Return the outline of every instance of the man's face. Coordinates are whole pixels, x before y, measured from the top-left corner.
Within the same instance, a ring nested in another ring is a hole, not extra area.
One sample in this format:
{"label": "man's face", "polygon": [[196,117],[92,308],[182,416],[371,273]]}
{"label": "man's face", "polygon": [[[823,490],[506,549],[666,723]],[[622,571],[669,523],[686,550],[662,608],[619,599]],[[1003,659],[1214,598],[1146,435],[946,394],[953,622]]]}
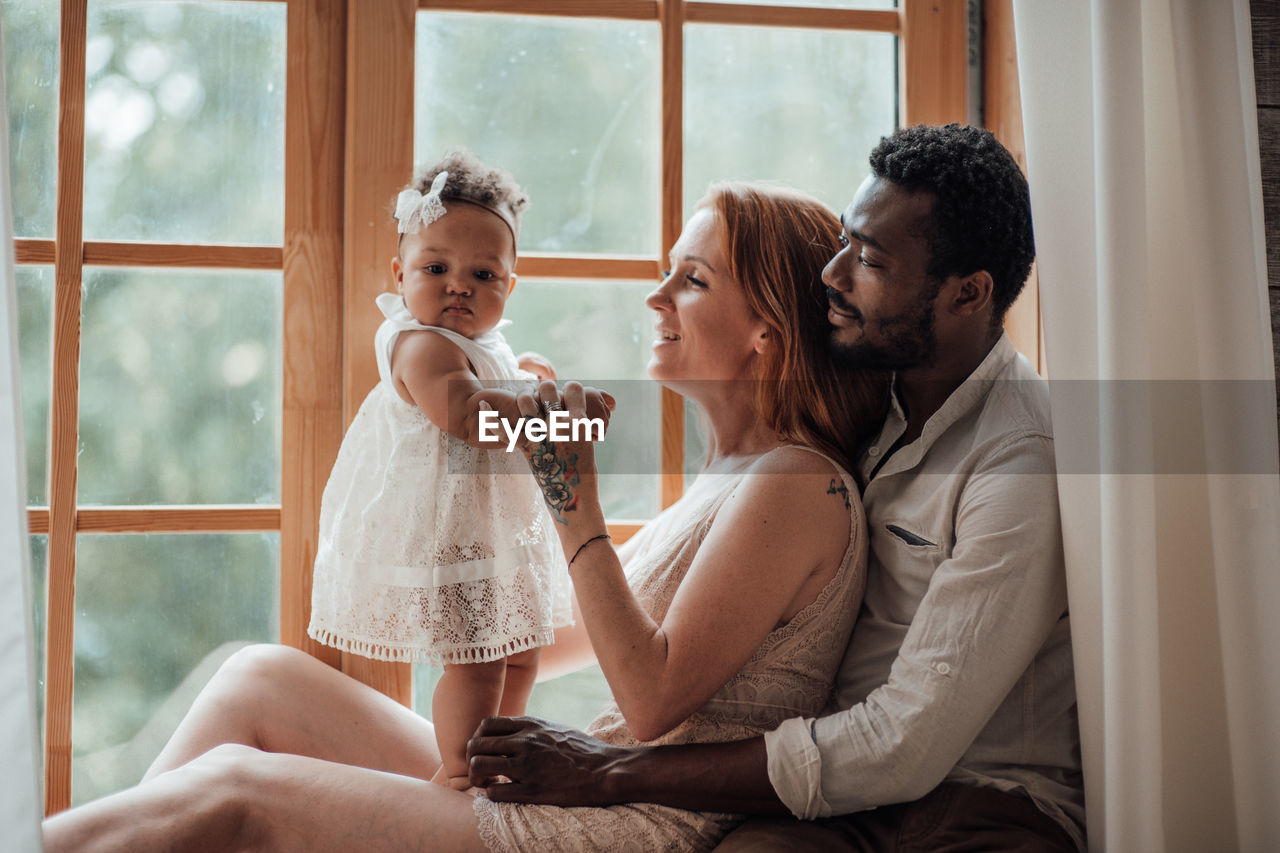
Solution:
{"label": "man's face", "polygon": [[931,193],[910,193],[889,181],[871,176],[861,185],[842,217],[844,248],[827,264],[822,277],[827,287],[833,349],[838,359],[852,366],[898,370],[929,365],[934,361],[937,343],[934,325],[935,301],[943,280],[928,276],[929,248],[923,234],[934,201]]}

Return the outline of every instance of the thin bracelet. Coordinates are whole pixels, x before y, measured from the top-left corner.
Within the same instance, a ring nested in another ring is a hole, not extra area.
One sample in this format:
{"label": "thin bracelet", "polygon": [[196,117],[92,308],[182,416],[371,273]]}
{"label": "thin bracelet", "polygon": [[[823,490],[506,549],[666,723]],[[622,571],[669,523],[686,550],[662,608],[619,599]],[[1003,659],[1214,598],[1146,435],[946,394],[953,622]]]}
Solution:
{"label": "thin bracelet", "polygon": [[590,538],[580,545],[568,563],[568,567],[571,568],[573,563],[585,548],[595,541],[602,539],[609,539],[611,538],[608,533],[602,533]]}

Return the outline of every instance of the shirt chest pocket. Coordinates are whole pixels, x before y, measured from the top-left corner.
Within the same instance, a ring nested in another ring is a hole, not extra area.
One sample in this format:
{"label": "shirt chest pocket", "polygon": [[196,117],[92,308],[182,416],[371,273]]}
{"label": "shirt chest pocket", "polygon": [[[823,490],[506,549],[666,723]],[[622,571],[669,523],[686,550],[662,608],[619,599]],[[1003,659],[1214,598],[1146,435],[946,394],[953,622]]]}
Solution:
{"label": "shirt chest pocket", "polygon": [[947,557],[950,549],[948,540],[944,548],[942,536],[910,519],[895,519],[882,522],[876,533],[877,558],[881,564],[883,580],[893,590],[891,598],[912,611],[926,592],[937,568]]}

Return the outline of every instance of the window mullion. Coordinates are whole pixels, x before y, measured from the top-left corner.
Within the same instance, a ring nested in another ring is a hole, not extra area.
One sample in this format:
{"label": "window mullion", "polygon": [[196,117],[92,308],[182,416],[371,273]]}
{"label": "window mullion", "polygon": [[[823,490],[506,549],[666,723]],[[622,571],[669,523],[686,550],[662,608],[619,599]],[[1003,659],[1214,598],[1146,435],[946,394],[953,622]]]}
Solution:
{"label": "window mullion", "polygon": [[[660,10],[662,56],[661,61],[662,98],[661,111],[661,263],[668,255],[678,238],[683,226],[683,113],[684,3],[679,0],[662,0]],[[679,394],[665,387],[661,391],[661,469],[660,502],[664,508],[674,503],[683,493],[684,443],[684,401]]]}
{"label": "window mullion", "polygon": [[50,458],[46,668],[45,737],[45,813],[56,813],[71,805],[72,708],[74,680],[74,635],[79,369],[83,236],[84,121],[87,0],[62,0],[61,9],[55,272]]}

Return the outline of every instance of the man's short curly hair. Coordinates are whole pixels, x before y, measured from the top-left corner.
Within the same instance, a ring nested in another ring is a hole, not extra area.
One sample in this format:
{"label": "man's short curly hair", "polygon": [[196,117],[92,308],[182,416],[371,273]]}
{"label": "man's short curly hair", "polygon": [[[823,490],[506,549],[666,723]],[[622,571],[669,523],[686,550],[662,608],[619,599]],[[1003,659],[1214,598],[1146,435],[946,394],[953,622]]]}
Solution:
{"label": "man's short curly hair", "polygon": [[1035,254],[1028,185],[1014,158],[988,130],[954,124],[943,126],[920,125],[901,129],[882,139],[870,156],[871,173],[908,191],[931,193],[936,198],[924,235],[930,247],[929,275],[939,278],[985,270],[992,276],[994,319],[999,321],[1019,294],[1027,278]]}
{"label": "man's short curly hair", "polygon": [[449,172],[448,177],[440,196],[443,201],[456,200],[469,202],[489,209],[505,221],[518,241],[521,219],[529,201],[528,195],[507,171],[486,165],[475,155],[466,149],[455,149],[447,154],[439,161],[417,173],[409,186],[424,194],[428,192],[436,176],[443,171]]}

